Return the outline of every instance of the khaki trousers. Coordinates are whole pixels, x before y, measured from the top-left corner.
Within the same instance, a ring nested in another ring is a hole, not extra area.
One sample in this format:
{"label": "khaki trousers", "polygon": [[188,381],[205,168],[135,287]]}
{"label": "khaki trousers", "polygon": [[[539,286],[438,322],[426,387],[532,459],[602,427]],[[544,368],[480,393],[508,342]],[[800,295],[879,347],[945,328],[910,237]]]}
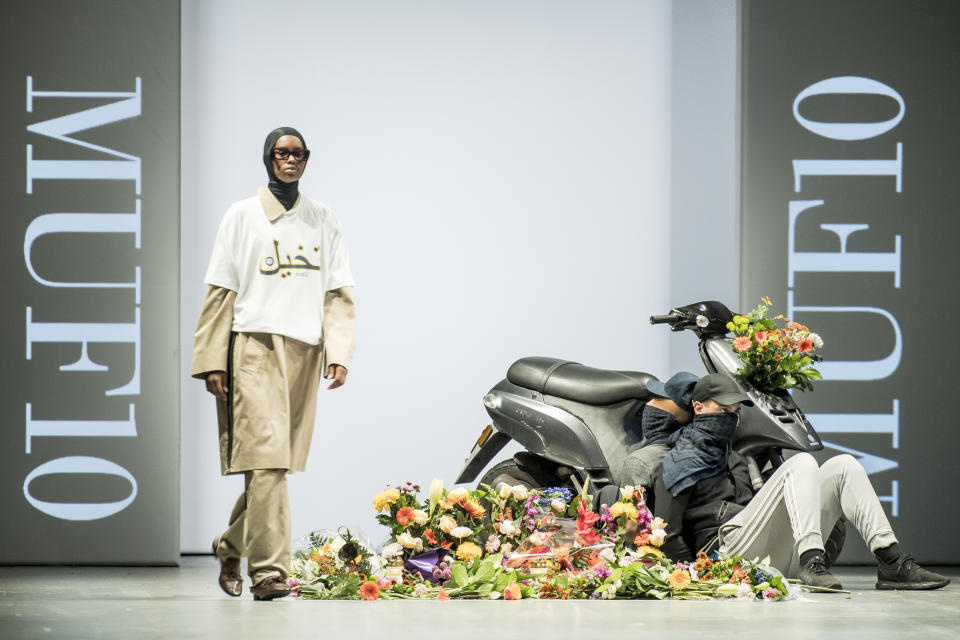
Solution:
{"label": "khaki trousers", "polygon": [[224,559],[248,557],[248,573],[254,585],[271,576],[286,579],[290,569],[290,512],[285,469],[264,469],[245,472],[245,490],[235,503],[227,530],[223,533],[216,551],[218,557]]}

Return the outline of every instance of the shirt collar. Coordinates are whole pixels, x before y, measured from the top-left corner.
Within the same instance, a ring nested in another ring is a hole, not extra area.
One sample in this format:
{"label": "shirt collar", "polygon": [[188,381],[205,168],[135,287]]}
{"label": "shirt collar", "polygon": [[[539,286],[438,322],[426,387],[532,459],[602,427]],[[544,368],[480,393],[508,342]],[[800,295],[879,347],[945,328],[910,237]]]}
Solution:
{"label": "shirt collar", "polygon": [[[266,186],[261,186],[258,190],[258,197],[263,207],[264,211],[270,222],[273,222],[286,212],[283,206]],[[300,193],[291,211],[298,206],[302,197]]]}

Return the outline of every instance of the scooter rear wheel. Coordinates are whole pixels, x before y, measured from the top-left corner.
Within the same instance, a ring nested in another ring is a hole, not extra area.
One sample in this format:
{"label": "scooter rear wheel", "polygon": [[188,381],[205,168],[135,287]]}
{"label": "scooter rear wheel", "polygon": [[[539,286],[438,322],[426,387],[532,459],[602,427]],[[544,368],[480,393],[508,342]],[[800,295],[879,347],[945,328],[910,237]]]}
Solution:
{"label": "scooter rear wheel", "polygon": [[505,483],[511,486],[522,485],[529,489],[537,488],[540,486],[532,475],[521,467],[514,458],[510,458],[496,464],[487,471],[480,480],[480,484],[487,484],[492,490],[496,490],[501,483]]}

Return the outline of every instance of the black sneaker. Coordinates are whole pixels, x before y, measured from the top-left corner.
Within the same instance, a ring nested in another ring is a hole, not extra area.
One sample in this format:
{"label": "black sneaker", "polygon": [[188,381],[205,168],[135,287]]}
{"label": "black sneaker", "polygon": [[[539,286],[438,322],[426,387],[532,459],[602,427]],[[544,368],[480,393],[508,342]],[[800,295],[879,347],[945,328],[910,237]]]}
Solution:
{"label": "black sneaker", "polygon": [[842,590],[842,585],[826,568],[824,556],[819,554],[814,556],[799,569],[798,577],[802,585],[822,589]]}
{"label": "black sneaker", "polygon": [[881,562],[878,565],[878,580],[876,584],[876,590],[925,590],[942,588],[951,582],[949,578],[922,568],[909,554],[902,554],[898,560],[889,564]]}

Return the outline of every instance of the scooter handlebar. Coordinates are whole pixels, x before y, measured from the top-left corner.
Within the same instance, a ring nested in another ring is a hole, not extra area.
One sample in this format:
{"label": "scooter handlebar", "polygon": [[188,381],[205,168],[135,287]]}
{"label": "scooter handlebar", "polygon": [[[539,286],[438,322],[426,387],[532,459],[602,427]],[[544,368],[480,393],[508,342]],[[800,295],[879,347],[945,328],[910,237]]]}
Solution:
{"label": "scooter handlebar", "polygon": [[665,315],[658,315],[650,316],[649,320],[652,325],[658,324],[671,323],[675,322],[683,317],[680,313],[672,312]]}

